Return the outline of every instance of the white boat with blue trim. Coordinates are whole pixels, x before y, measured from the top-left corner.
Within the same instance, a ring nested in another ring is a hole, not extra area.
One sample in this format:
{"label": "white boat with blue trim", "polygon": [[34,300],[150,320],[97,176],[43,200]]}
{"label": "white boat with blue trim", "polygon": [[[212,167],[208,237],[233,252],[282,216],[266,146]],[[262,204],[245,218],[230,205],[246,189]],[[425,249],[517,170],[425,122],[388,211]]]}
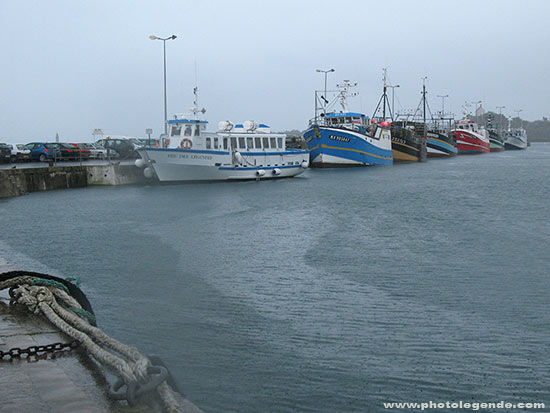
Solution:
{"label": "white boat with blue trim", "polygon": [[[333,101],[329,102],[319,91],[315,91],[315,118],[309,122],[309,127],[303,134],[310,153],[311,166],[322,167],[357,166],[374,165],[389,165],[393,163],[391,134],[389,122],[374,123],[362,113],[350,112],[347,107],[348,89],[358,84],[345,81],[342,85],[338,85],[339,89]],[[343,110],[339,112],[329,110],[338,100]]]}
{"label": "white boat with blue trim", "polygon": [[504,132],[504,144],[506,150],[519,150],[526,149],[528,145],[527,135],[525,129],[521,128],[517,129],[510,129]]}
{"label": "white boat with blue trim", "polygon": [[197,117],[199,110],[195,107],[190,115],[177,115],[168,121],[169,135],[161,137],[159,147],[146,147],[137,149],[142,158],[136,161],[136,165],[144,168],[144,175],[150,177],[156,176],[162,182],[177,181],[258,180],[291,177],[301,174],[309,165],[309,152],[301,149],[287,149],[285,139],[287,135],[271,133],[269,126],[252,121],[247,121],[242,124],[234,124],[229,121],[221,121],[217,132],[206,132],[208,122]]}

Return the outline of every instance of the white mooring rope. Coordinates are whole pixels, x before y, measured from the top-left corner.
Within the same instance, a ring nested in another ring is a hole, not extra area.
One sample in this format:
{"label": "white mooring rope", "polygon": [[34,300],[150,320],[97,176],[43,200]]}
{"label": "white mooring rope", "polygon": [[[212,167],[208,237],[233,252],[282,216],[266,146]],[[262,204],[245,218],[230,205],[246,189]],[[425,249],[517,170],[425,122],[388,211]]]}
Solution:
{"label": "white mooring rope", "polygon": [[[54,286],[31,285],[40,278],[31,276],[20,276],[0,282],[0,290],[11,287],[20,286],[12,290],[18,304],[24,305],[32,312],[37,314],[42,313],[61,331],[72,338],[79,341],[96,360],[112,371],[121,376],[126,385],[133,382],[144,384],[151,380],[147,370],[152,365],[149,359],[141,354],[136,348],[122,343],[105,334],[101,329],[93,326],[86,320],[58,303],[56,297],[60,298],[69,305],[77,309],[82,309],[81,305],[71,296],[62,289]],[[183,409],[170,385],[164,381],[158,386],[157,390],[166,410],[172,413],[183,413]],[[116,355],[105,349],[109,349],[121,355]]]}

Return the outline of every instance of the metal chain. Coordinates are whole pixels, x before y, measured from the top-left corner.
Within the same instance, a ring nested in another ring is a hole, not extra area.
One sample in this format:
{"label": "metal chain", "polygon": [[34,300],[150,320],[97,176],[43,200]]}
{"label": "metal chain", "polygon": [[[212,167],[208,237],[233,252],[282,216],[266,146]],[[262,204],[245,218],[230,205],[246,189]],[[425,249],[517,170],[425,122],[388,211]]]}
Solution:
{"label": "metal chain", "polygon": [[74,340],[68,343],[60,343],[60,342],[47,345],[39,346],[31,346],[25,349],[21,349],[16,347],[10,349],[6,351],[0,351],[0,360],[3,361],[10,360],[16,358],[22,358],[25,356],[28,358],[35,357],[39,356],[39,353],[52,353],[58,351],[62,351],[66,349],[74,349],[80,345],[79,341]]}

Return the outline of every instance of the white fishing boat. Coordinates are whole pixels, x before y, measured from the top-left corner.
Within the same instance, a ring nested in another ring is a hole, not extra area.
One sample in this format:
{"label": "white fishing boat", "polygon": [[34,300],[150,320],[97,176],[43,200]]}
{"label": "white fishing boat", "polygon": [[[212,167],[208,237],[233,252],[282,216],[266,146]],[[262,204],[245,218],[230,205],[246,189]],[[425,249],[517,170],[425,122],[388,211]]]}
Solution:
{"label": "white fishing boat", "polygon": [[517,150],[526,149],[528,145],[527,135],[525,129],[520,128],[518,129],[509,129],[508,131],[504,131],[504,144],[506,150]]}
{"label": "white fishing boat", "polygon": [[299,149],[287,149],[285,139],[287,135],[271,133],[269,126],[253,121],[247,121],[241,124],[234,124],[228,120],[218,123],[218,132],[206,132],[208,122],[198,117],[198,113],[204,113],[205,109],[199,110],[195,104],[190,114],[176,115],[168,121],[169,131],[167,136],[161,137],[159,147],[145,147],[137,149],[142,159],[136,160],[136,165],[143,168],[146,177],[156,177],[161,181],[206,181],[229,180],[259,180],[290,177],[298,175],[308,168],[309,151]]}

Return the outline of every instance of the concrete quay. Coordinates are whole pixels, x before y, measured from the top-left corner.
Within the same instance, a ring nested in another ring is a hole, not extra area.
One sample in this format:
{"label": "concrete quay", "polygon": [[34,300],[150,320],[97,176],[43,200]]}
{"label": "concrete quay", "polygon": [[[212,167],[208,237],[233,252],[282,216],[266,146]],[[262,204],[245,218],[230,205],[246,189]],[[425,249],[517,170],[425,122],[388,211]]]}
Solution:
{"label": "concrete quay", "polygon": [[81,165],[76,162],[69,164],[60,164],[49,166],[43,163],[33,164],[19,164],[12,166],[5,166],[0,169],[0,198],[8,198],[23,195],[31,192],[84,187],[98,185],[152,184],[157,182],[156,179],[148,179],[144,177],[142,169],[136,167],[133,161],[121,161],[119,162],[86,162]]}
{"label": "concrete quay", "polygon": [[[58,413],[81,412],[99,413],[104,412],[165,412],[159,397],[153,393],[142,397],[137,405],[133,407],[128,406],[125,401],[116,401],[108,398],[108,390],[113,378],[92,358],[88,356],[83,347],[59,351],[47,352],[31,357],[4,357],[0,361],[0,413],[54,412]],[[60,331],[42,315],[35,315],[24,309],[9,304],[10,298],[7,290],[0,290],[0,351],[7,352],[13,348],[24,349],[34,346],[45,346],[57,343],[71,343],[72,339]],[[180,407],[173,412],[188,413],[198,413],[202,411],[183,396],[176,393],[176,397]],[[0,274],[14,270],[4,258],[0,257]]]}

